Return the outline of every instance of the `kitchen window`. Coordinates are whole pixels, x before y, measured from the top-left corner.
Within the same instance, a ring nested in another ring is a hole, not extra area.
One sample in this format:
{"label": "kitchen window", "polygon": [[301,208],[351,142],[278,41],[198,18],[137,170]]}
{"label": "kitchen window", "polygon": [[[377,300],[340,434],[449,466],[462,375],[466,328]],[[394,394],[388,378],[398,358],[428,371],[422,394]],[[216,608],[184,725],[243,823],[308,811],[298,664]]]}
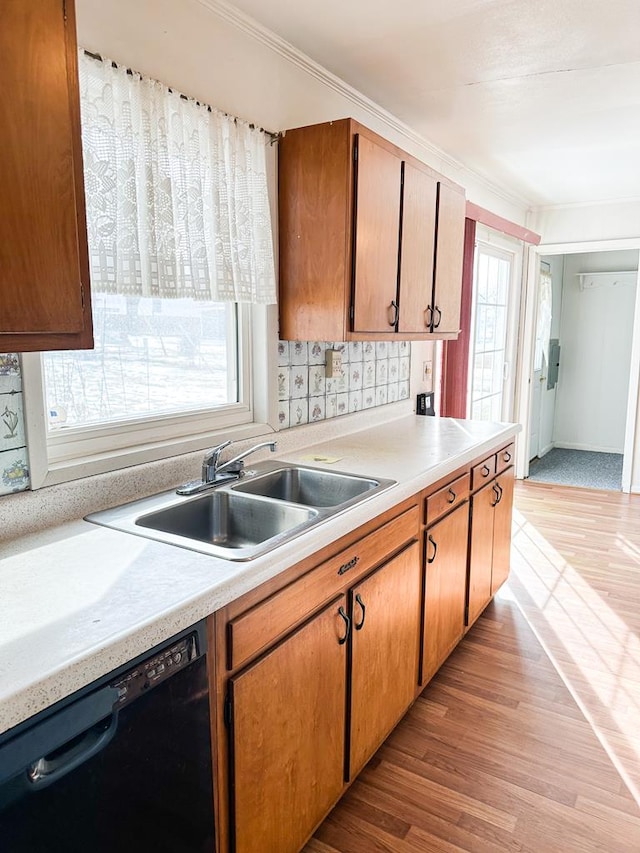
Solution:
{"label": "kitchen window", "polygon": [[202,448],[217,441],[216,432],[236,429],[238,438],[268,432],[268,397],[269,375],[267,344],[274,321],[275,285],[269,193],[274,183],[274,155],[266,133],[183,96],[135,72],[81,51],[79,56],[83,145],[95,350],[23,355],[32,487]]}

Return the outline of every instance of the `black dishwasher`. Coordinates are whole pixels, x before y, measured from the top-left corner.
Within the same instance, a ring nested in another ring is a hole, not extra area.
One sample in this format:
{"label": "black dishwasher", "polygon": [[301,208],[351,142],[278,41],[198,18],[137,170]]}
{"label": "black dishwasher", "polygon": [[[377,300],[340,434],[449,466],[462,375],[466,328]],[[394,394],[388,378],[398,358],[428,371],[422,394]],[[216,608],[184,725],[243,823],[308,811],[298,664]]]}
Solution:
{"label": "black dishwasher", "polygon": [[106,853],[133,851],[140,853],[212,853],[214,846],[212,775],[205,623],[198,624],[0,736],[0,850],[4,853]]}

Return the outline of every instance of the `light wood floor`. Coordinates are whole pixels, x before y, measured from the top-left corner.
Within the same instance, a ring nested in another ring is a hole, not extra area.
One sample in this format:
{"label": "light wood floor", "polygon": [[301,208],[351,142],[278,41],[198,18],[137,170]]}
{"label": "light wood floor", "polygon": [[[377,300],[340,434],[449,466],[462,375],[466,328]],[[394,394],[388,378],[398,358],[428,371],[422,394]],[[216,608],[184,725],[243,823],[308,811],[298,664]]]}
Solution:
{"label": "light wood floor", "polygon": [[640,668],[640,498],[529,483],[517,485],[511,578],[505,591],[492,603],[305,848],[305,853],[434,853],[514,851],[525,853],[634,853],[640,852],[640,810],[631,792],[639,784],[640,724],[639,702]]}

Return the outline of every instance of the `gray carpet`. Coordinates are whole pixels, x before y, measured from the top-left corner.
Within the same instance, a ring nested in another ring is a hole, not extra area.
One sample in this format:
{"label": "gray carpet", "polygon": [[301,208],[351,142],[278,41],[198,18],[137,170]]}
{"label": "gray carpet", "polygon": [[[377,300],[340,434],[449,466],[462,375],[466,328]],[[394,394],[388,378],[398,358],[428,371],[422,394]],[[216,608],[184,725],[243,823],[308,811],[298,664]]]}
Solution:
{"label": "gray carpet", "polygon": [[556,448],[554,448],[541,458],[536,458],[530,462],[529,479],[533,481],[605,490],[620,491],[622,487],[622,468],[623,458],[622,454],[604,453]]}

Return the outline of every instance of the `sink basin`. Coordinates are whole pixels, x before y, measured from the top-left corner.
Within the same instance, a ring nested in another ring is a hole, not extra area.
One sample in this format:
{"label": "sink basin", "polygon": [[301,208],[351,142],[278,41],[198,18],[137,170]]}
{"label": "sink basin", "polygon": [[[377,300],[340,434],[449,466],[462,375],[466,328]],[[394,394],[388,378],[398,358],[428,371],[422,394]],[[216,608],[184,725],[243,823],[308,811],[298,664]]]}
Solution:
{"label": "sink basin", "polygon": [[302,467],[287,467],[250,479],[246,479],[231,487],[235,492],[254,494],[307,506],[320,507],[336,507],[367,493],[380,485],[380,481],[359,476]]}
{"label": "sink basin", "polygon": [[239,561],[252,559],[268,552],[317,524],[393,485],[396,481],[377,479],[273,461],[261,463],[243,478],[232,485],[226,484],[194,496],[180,496],[173,492],[167,492],[87,516],[86,520],[108,527],[229,560]]}

